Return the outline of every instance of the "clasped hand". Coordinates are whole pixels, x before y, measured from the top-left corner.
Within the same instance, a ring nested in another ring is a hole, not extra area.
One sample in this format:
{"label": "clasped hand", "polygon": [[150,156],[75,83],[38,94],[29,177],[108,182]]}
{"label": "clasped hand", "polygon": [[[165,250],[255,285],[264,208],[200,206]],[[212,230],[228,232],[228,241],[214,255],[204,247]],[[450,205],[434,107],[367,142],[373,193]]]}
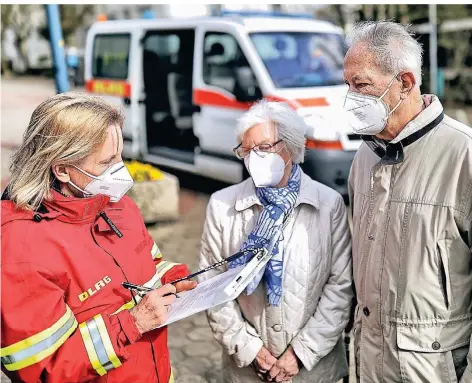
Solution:
{"label": "clasped hand", "polygon": [[262,347],[253,363],[253,367],[260,380],[268,382],[282,382],[290,380],[299,373],[300,363],[291,346],[290,346],[278,360],[264,347]]}

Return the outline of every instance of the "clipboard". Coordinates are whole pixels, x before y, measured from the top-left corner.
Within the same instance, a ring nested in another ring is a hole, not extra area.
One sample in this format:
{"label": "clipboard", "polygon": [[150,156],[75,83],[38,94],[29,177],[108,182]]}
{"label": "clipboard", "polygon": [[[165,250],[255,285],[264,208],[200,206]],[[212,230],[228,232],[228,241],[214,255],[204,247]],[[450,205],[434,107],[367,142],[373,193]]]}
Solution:
{"label": "clipboard", "polygon": [[279,227],[267,247],[246,249],[193,274],[189,276],[170,283],[174,283],[208,271],[228,263],[242,256],[247,255],[252,253],[252,259],[246,264],[230,269],[225,272],[199,283],[195,289],[179,293],[179,299],[177,299],[169,306],[168,315],[168,320],[157,328],[163,327],[198,313],[220,305],[237,298],[257,275],[269,261],[272,257],[272,252],[279,238],[293,215],[289,214],[284,221]]}

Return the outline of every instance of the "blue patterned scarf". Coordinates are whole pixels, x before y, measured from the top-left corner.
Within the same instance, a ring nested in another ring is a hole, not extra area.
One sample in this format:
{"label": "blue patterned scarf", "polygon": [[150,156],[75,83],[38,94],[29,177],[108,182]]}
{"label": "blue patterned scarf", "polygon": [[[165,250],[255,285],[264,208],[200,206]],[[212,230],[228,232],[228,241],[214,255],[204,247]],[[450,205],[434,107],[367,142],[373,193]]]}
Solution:
{"label": "blue patterned scarf", "polygon": [[[260,201],[263,205],[263,210],[259,217],[253,230],[243,244],[240,250],[244,250],[248,248],[256,248],[267,247],[272,239],[277,233],[285,218],[289,216],[293,209],[297,200],[299,193],[301,181],[301,170],[299,166],[294,164],[287,186],[280,188],[267,187],[265,188],[256,188],[256,193]],[[274,306],[279,306],[282,294],[283,250],[283,236],[280,235],[272,251],[272,257],[268,263],[248,285],[246,291],[248,296],[256,289],[262,278],[264,278],[269,303]],[[237,259],[229,264],[231,269],[247,263],[251,259],[251,255]]]}

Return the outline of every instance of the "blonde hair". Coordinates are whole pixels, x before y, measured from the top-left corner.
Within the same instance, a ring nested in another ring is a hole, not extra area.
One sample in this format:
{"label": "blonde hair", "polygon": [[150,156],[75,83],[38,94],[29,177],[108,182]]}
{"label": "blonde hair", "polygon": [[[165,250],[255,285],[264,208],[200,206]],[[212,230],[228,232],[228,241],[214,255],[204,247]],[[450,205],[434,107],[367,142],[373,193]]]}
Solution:
{"label": "blonde hair", "polygon": [[102,98],[81,93],[64,93],[53,96],[38,106],[34,111],[20,147],[13,157],[11,168],[12,175],[8,188],[9,197],[20,209],[33,210],[38,209],[42,202],[51,198],[51,187],[55,178],[51,167],[58,164],[71,165],[78,165],[88,156],[93,153],[103,145],[106,139],[109,126],[114,125],[122,127],[123,121],[122,113]]}

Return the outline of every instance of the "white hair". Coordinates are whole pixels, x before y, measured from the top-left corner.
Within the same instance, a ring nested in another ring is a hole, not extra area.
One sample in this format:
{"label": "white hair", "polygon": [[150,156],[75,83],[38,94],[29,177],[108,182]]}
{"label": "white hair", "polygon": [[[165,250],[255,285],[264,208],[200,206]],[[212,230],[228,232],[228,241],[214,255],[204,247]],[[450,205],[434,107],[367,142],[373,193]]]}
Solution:
{"label": "white hair", "polygon": [[263,124],[268,128],[271,122],[275,127],[275,133],[278,140],[283,140],[289,152],[294,163],[302,163],[304,160],[306,139],[305,134],[308,127],[303,118],[298,115],[286,102],[273,102],[262,100],[256,103],[242,116],[238,119],[237,136],[240,143],[244,135],[247,130],[259,124]]}
{"label": "white hair", "polygon": [[383,20],[384,21],[369,21],[356,23],[347,38],[348,45],[352,46],[358,43],[365,43],[375,56],[377,64],[383,73],[395,75],[404,70],[411,71],[415,78],[417,87],[421,87],[422,79],[421,71],[423,50],[421,44],[414,38],[414,34],[410,32],[409,25],[406,26],[395,22]]}

